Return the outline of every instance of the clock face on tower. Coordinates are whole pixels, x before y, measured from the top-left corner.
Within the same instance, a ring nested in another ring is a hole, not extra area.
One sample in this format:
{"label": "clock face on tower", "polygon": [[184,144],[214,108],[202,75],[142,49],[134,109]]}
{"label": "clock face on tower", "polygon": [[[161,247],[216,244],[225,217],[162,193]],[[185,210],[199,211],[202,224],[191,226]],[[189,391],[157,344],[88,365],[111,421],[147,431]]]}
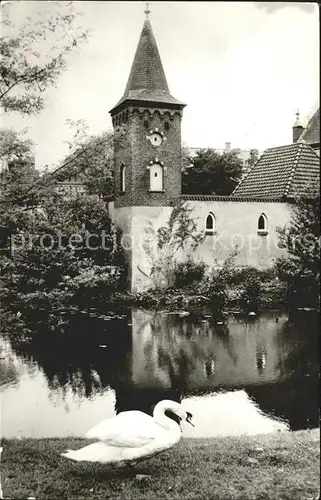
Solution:
{"label": "clock face on tower", "polygon": [[153,132],[150,136],[149,138],[152,146],[157,147],[161,145],[163,141],[163,138],[161,134],[157,132]]}

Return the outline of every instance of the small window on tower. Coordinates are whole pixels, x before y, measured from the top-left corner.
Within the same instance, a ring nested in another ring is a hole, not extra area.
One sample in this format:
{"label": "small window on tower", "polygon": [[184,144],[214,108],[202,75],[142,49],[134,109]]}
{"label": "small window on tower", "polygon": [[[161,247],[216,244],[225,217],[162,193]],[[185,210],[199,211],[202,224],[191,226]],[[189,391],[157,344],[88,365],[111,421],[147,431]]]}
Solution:
{"label": "small window on tower", "polygon": [[126,186],[126,168],[123,164],[121,167],[120,174],[120,190],[121,192],[125,192]]}
{"label": "small window on tower", "polygon": [[159,192],[164,190],[163,168],[161,164],[153,164],[150,168],[149,170],[150,174],[150,183],[149,190]]}
{"label": "small window on tower", "polygon": [[164,125],[165,130],[168,131],[170,128],[170,124],[167,120]]}

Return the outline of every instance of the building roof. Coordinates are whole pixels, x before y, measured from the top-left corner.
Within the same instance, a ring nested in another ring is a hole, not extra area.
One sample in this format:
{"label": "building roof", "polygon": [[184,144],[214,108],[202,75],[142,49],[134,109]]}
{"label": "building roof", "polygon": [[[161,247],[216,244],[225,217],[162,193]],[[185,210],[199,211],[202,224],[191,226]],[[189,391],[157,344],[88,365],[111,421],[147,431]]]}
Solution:
{"label": "building roof", "polygon": [[266,150],[258,161],[252,168],[243,180],[236,188],[231,196],[233,198],[243,197],[254,198],[264,198],[269,197],[276,199],[284,200],[288,198],[292,198],[304,192],[307,187],[320,178],[320,159],[311,147],[307,144],[298,142],[290,145],[277,147]]}
{"label": "building roof", "polygon": [[168,85],[151,24],[147,17],[144,23],[134,58],[126,88],[123,97],[110,112],[116,112],[121,105],[128,100],[176,105],[183,108],[185,105],[170,95]]}
{"label": "building roof", "polygon": [[305,129],[302,133],[298,141],[302,140],[306,141],[308,144],[315,145],[320,144],[320,107],[314,114],[309,121],[306,128]]}
{"label": "building roof", "polygon": [[215,201],[231,203],[240,202],[247,202],[245,203],[254,202],[277,202],[281,201],[277,198],[274,198],[270,196],[260,197],[247,197],[245,196],[233,197],[230,195],[218,195],[212,194],[214,195],[192,194],[181,194],[180,198],[184,201]]}

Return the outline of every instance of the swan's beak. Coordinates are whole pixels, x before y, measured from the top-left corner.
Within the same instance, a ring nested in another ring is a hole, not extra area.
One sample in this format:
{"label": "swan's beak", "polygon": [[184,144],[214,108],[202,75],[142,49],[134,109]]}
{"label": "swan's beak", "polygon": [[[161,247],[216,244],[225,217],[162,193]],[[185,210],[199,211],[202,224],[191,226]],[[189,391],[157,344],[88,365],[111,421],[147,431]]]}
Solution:
{"label": "swan's beak", "polygon": [[187,415],[186,420],[188,423],[194,427],[195,427],[191,420],[193,416],[190,412],[186,412]]}

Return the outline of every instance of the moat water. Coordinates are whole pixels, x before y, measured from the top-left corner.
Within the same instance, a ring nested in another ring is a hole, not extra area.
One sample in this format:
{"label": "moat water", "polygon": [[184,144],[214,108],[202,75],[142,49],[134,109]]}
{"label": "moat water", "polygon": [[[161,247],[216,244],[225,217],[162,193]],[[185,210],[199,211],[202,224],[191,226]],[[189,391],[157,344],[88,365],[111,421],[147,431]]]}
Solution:
{"label": "moat water", "polygon": [[124,410],[139,409],[151,413],[154,405],[161,399],[172,399],[182,402],[188,411],[193,412],[194,427],[183,424],[183,434],[188,437],[204,437],[264,433],[277,430],[317,428],[319,421],[319,329],[317,316],[313,313],[301,313],[290,319],[286,313],[266,312],[252,318],[230,314],[219,321],[210,312],[197,315],[186,312],[169,313],[138,310],[128,310],[113,319],[107,315],[87,315],[75,314],[63,335],[43,333],[30,342],[18,342],[11,338],[10,332],[3,332],[0,347],[1,437],[45,437],[82,436],[93,425]]}

